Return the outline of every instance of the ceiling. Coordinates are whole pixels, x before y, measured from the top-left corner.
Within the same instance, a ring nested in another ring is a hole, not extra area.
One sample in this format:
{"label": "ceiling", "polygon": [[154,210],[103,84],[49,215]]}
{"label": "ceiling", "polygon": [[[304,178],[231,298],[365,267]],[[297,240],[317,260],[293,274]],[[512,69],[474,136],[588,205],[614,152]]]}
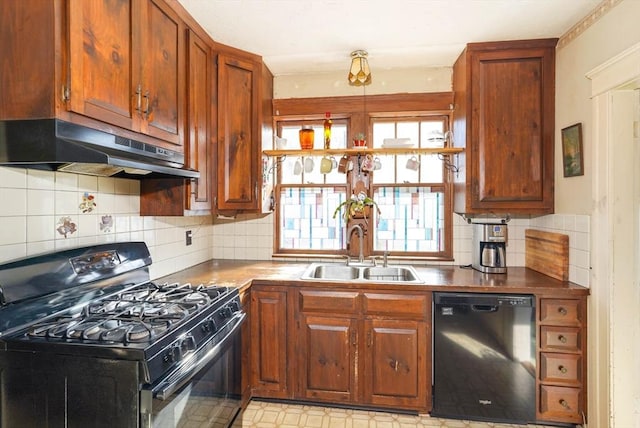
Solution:
{"label": "ceiling", "polygon": [[372,70],[414,67],[450,67],[467,43],[474,42],[559,37],[595,9],[603,0],[178,0],[216,41],[260,55],[274,75],[324,72],[348,70],[351,51],[363,49],[369,52],[369,62]]}

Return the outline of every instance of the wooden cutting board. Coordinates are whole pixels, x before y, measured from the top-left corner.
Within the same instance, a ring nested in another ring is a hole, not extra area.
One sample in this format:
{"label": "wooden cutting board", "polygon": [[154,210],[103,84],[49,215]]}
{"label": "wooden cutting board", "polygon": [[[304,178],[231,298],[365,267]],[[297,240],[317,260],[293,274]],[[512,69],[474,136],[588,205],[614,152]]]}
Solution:
{"label": "wooden cutting board", "polygon": [[525,266],[531,269],[552,277],[559,280],[568,281],[569,253],[569,239],[568,235],[531,229],[525,229]]}

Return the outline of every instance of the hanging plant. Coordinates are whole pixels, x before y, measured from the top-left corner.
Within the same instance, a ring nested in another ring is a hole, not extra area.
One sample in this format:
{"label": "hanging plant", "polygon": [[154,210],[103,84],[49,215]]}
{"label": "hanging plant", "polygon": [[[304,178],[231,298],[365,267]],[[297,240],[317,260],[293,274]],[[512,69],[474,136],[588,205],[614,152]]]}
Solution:
{"label": "hanging plant", "polygon": [[333,216],[334,219],[342,209],[344,210],[342,216],[347,223],[353,218],[363,218],[367,221],[367,209],[370,207],[375,207],[379,216],[381,212],[377,204],[373,199],[366,195],[366,193],[361,191],[357,195],[353,195],[348,199],[339,204],[335,210]]}

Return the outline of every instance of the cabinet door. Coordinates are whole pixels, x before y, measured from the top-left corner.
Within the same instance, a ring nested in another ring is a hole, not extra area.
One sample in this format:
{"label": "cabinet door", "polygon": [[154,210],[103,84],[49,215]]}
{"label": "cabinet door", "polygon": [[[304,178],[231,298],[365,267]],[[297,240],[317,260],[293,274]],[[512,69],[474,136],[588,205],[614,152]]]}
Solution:
{"label": "cabinet door", "polygon": [[357,330],[357,323],[356,319],[325,316],[316,316],[301,314],[301,323],[299,335],[299,392],[300,398],[318,400],[325,400],[337,403],[353,402],[357,398],[356,381],[356,359],[358,335]]}
{"label": "cabinet door", "polygon": [[505,213],[545,214],[554,212],[554,163],[555,51],[556,39],[542,39],[505,42],[470,43],[454,65],[453,84],[456,108],[453,113],[454,146],[467,146],[460,158],[461,173],[455,175],[454,210],[459,213]]}
{"label": "cabinet door", "polygon": [[217,210],[258,210],[259,206],[261,185],[258,181],[258,163],[260,147],[258,106],[259,102],[259,71],[254,63],[221,54],[218,57],[218,156]]}
{"label": "cabinet door", "polygon": [[191,210],[210,210],[212,194],[211,187],[212,173],[211,164],[212,160],[211,156],[212,144],[210,137],[210,108],[211,104],[210,65],[209,47],[193,32],[189,30],[188,37],[188,103],[187,166],[200,171],[200,178],[188,181],[187,208]]}
{"label": "cabinet door", "polygon": [[97,1],[69,0],[69,76],[70,90],[68,107],[74,112],[135,131],[139,126],[140,117],[136,113],[135,87],[138,83],[140,72],[140,63],[136,54],[140,48],[133,43],[137,40],[132,37],[138,31],[136,23],[139,2],[98,0]]}
{"label": "cabinet door", "polygon": [[475,158],[471,166],[474,180],[472,187],[476,204],[473,208],[496,210],[502,207],[506,210],[517,208],[550,208],[553,185],[553,118],[546,109],[553,111],[553,93],[548,91],[549,80],[554,73],[552,56],[544,49],[530,49],[476,52],[471,65],[472,89],[471,99],[473,104],[471,136]]}
{"label": "cabinet door", "polygon": [[286,313],[287,291],[260,290],[259,286],[251,289],[250,323],[251,327],[251,374],[254,396],[276,397],[283,398],[288,395],[287,356],[287,317]]}
{"label": "cabinet door", "polygon": [[184,130],[184,118],[185,74],[186,70],[185,63],[184,25],[176,13],[160,0],[145,0],[143,4],[140,24],[141,49],[139,53],[142,59],[142,75],[141,86],[136,90],[141,90],[141,107],[143,119],[141,131],[146,134],[163,140],[178,146],[182,145]]}
{"label": "cabinet door", "polygon": [[426,322],[409,320],[403,321],[377,319],[365,320],[365,350],[363,355],[364,363],[363,375],[365,402],[375,405],[398,407],[405,409],[411,408],[424,410],[427,406],[431,383],[428,377],[427,347],[428,337]]}

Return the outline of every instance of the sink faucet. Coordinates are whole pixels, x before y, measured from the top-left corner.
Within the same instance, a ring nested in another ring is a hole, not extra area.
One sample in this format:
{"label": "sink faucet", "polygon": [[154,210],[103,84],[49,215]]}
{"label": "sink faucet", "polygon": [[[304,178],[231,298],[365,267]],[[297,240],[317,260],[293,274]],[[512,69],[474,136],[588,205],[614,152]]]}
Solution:
{"label": "sink faucet", "polygon": [[352,226],[347,230],[347,243],[349,248],[351,240],[351,236],[354,230],[358,230],[359,240],[359,256],[358,260],[360,264],[364,262],[363,248],[364,244],[364,229],[358,224],[356,224]]}

